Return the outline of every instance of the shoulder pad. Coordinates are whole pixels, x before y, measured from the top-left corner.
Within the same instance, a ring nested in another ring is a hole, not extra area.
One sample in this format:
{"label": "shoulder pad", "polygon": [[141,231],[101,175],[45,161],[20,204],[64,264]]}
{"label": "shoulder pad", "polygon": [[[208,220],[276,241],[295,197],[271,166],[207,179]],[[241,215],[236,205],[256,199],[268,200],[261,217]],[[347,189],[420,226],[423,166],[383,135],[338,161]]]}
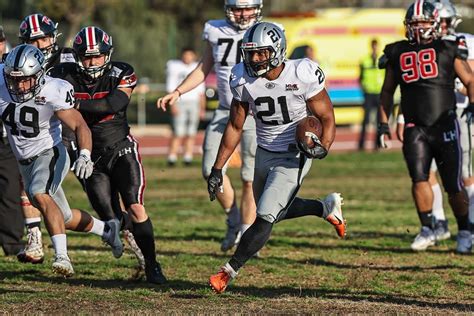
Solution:
{"label": "shoulder pad", "polygon": [[308,83],[319,82],[320,80],[320,76],[322,76],[316,72],[322,72],[322,71],[317,63],[307,58],[304,58],[297,61],[296,70],[296,74],[298,79],[302,81],[304,83]]}
{"label": "shoulder pad", "polygon": [[466,38],[462,35],[456,37],[457,48],[456,57],[461,59],[466,60],[468,59],[469,53],[468,47],[466,42]]}
{"label": "shoulder pad", "polygon": [[113,77],[114,76],[118,77],[120,76],[129,75],[135,72],[132,66],[127,63],[123,62],[116,62],[114,61],[111,63],[112,67],[111,72]]}
{"label": "shoulder pad", "polygon": [[457,41],[458,36],[457,36],[453,34],[448,34],[450,35],[446,35],[442,37],[443,40],[450,41],[454,42]]}
{"label": "shoulder pad", "polygon": [[246,77],[246,73],[245,66],[243,62],[242,62],[238,64],[237,64],[232,68],[229,80],[229,83],[231,88],[235,88],[244,84],[247,82]]}

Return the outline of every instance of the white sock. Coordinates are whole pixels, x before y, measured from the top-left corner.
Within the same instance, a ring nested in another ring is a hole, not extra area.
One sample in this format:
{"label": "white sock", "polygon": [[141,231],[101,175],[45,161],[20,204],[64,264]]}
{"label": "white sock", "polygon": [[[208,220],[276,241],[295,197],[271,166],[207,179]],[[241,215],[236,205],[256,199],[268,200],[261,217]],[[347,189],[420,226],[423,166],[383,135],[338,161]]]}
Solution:
{"label": "white sock", "polygon": [[474,185],[470,185],[465,187],[469,200],[469,221],[472,223],[474,223]]}
{"label": "white sock", "polygon": [[436,184],[431,187],[433,192],[433,200],[432,213],[436,220],[446,220],[446,219],[443,206],[443,194],[441,190],[440,184]]}
{"label": "white sock", "polygon": [[25,218],[25,225],[31,224],[32,223],[41,222],[41,217],[33,217],[31,218]]}
{"label": "white sock", "polygon": [[191,162],[193,159],[193,155],[191,155],[185,154],[183,158],[184,161],[187,162]]}
{"label": "white sock", "polygon": [[99,236],[103,236],[104,235],[104,231],[105,223],[102,221],[93,217],[92,216],[93,221],[93,225],[90,231],[88,232]]}
{"label": "white sock", "polygon": [[177,155],[173,154],[170,154],[167,159],[169,162],[176,162],[177,160]]}
{"label": "white sock", "polygon": [[67,241],[66,234],[56,234],[58,235],[51,236],[51,238],[53,245],[54,250],[56,255],[67,255]]}
{"label": "white sock", "polygon": [[250,224],[241,224],[241,228],[240,229],[241,235],[243,235],[247,229],[252,225]]}
{"label": "white sock", "polygon": [[235,271],[229,263],[227,263],[224,265],[224,269],[230,274],[231,278],[235,278],[238,274],[239,273]]}

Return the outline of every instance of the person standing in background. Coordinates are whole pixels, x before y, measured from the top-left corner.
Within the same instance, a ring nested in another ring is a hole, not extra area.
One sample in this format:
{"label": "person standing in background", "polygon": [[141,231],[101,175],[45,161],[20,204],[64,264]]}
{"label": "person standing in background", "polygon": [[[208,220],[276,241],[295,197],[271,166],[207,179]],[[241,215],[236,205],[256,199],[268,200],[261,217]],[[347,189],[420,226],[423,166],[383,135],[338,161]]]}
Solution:
{"label": "person standing in background", "polygon": [[[377,113],[379,104],[381,90],[384,78],[385,70],[378,68],[378,60],[379,56],[377,39],[371,39],[371,53],[363,59],[360,64],[360,71],[359,82],[364,95],[364,101],[363,106],[364,112],[364,116],[362,124],[358,147],[359,150],[364,150],[364,143],[365,145],[367,127],[370,122],[372,112],[375,112],[377,127],[378,125],[378,117]],[[374,149],[378,148],[376,140],[374,143]]]}
{"label": "person standing in background", "polygon": [[[205,85],[202,83],[186,94],[182,95],[178,102],[171,106],[172,123],[173,135],[170,144],[168,158],[168,165],[173,167],[176,163],[179,149],[184,139],[184,151],[183,160],[185,165],[191,165],[193,158],[193,152],[196,133],[198,128],[199,120],[204,118],[205,112]],[[187,76],[197,66],[196,53],[192,48],[186,47],[181,50],[181,60],[169,60],[167,64],[167,76],[166,87],[168,93],[173,91]]]}
{"label": "person standing in background", "polygon": [[[20,205],[20,176],[16,160],[10,147],[5,130],[3,126],[3,122],[0,119],[0,188],[2,188],[0,191],[0,244],[4,251],[5,255],[15,255],[24,247],[24,243],[22,242],[24,217]],[[4,31],[2,26],[0,26],[0,55],[3,56],[8,50],[8,45]]]}

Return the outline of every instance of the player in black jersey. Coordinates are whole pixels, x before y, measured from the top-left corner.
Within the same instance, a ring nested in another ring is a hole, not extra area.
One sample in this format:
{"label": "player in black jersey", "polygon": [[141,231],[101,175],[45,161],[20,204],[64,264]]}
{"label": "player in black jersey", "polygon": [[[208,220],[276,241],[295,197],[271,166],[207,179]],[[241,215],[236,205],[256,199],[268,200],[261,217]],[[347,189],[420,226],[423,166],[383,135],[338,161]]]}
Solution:
{"label": "player in black jersey", "polygon": [[143,205],[143,196],[145,185],[145,177],[137,142],[130,134],[126,113],[132,91],[136,85],[137,79],[133,69],[130,65],[122,62],[111,62],[111,55],[113,51],[112,38],[105,32],[97,27],[90,26],[82,29],[75,37],[73,48],[78,57],[78,63],[64,63],[57,66],[51,71],[51,75],[67,80],[74,86],[75,96],[77,101],[76,108],[80,111],[91,130],[93,142],[92,159],[96,164],[92,176],[86,180],[86,192],[93,207],[101,218],[120,218],[121,214],[117,214],[116,201],[114,191],[119,193],[125,207],[132,219],[133,232],[135,239],[145,258],[145,273],[148,282],[161,284],[166,282],[159,263],[156,261],[155,246],[152,223],[147,214]]}
{"label": "player in black jersey", "polygon": [[385,143],[385,137],[391,136],[387,121],[391,111],[395,89],[399,84],[401,91],[401,106],[405,119],[403,153],[413,183],[412,192],[422,226],[421,231],[412,245],[412,250],[423,250],[436,242],[433,227],[432,212],[433,194],[427,178],[433,157],[438,165],[440,175],[458,224],[457,251],[461,253],[471,252],[472,242],[470,235],[466,233],[469,229],[467,196],[461,180],[461,151],[459,143],[459,129],[455,114],[456,104],[454,89],[454,80],[457,75],[468,89],[470,102],[474,102],[474,82],[471,70],[466,60],[467,50],[462,40],[440,40],[439,35],[439,15],[434,5],[422,0],[418,0],[409,7],[405,19],[406,33],[408,40],[400,41],[386,46],[379,65],[387,69],[381,96],[380,121],[378,136],[383,148]]}

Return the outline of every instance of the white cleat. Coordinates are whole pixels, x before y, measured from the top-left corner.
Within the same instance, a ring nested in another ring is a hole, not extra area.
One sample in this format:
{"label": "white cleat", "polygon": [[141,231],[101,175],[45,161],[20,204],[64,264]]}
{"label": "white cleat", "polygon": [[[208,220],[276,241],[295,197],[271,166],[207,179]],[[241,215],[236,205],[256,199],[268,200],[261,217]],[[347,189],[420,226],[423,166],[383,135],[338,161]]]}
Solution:
{"label": "white cleat", "polygon": [[449,239],[451,236],[451,234],[448,228],[448,221],[446,220],[437,220],[435,224],[434,232],[437,241],[440,241]]}
{"label": "white cleat", "polygon": [[411,249],[415,251],[423,251],[427,249],[428,247],[433,246],[435,245],[436,237],[434,231],[428,227],[424,226],[422,226],[420,233],[416,236],[412,244],[411,245]]}
{"label": "white cleat", "polygon": [[71,262],[68,256],[66,255],[58,254],[60,255],[55,255],[54,261],[52,265],[53,272],[57,274],[63,275],[65,277],[70,277],[74,274],[74,270],[72,266]]}
{"label": "white cleat", "polygon": [[472,247],[472,236],[470,231],[468,230],[462,230],[458,232],[457,239],[457,245],[456,252],[460,254],[467,254],[471,253]]}
{"label": "white cleat", "polygon": [[334,226],[339,237],[343,238],[346,234],[346,221],[343,217],[342,211],[343,199],[340,193],[331,193],[322,200],[323,206],[323,218]]}
{"label": "white cleat", "polygon": [[26,239],[27,237],[27,242],[24,249],[20,251],[17,255],[17,259],[21,262],[25,263],[29,262],[35,264],[44,262],[44,254],[42,240],[42,235],[41,231],[38,227],[28,228]]}
{"label": "white cleat", "polygon": [[110,245],[112,249],[112,252],[115,258],[119,258],[122,256],[123,252],[123,244],[120,238],[120,223],[117,219],[113,219],[105,222],[109,229],[107,233],[102,236],[103,241]]}

